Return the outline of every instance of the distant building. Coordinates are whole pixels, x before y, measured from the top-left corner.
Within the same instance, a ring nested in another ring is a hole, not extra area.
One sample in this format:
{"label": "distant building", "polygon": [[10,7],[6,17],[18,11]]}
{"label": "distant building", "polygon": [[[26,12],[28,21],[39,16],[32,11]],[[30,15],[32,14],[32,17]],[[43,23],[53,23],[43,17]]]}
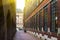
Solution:
{"label": "distant building", "polygon": [[16,27],[20,27],[19,28],[23,27],[23,13],[19,8],[16,12]]}

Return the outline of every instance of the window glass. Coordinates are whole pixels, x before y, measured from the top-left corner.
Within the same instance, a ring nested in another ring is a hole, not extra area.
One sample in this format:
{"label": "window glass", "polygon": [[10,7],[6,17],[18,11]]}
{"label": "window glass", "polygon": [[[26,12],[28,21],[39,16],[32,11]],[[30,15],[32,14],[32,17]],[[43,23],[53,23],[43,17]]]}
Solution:
{"label": "window glass", "polygon": [[47,4],[44,8],[44,31],[47,32],[48,30],[48,25],[47,27],[48,23],[48,6]]}
{"label": "window glass", "polygon": [[53,0],[51,4],[51,29],[50,27],[51,32],[56,32],[56,1]]}
{"label": "window glass", "polygon": [[40,10],[39,13],[39,30],[42,31],[42,24],[43,22],[42,17],[41,13],[42,15],[42,10]]}

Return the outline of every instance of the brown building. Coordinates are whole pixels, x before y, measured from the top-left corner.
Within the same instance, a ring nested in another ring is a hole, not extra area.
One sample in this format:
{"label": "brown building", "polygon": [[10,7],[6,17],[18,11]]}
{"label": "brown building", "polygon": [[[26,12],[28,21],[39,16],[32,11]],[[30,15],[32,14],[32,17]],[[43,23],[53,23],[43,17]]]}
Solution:
{"label": "brown building", "polygon": [[[34,8],[34,10],[32,11],[30,10],[32,12],[28,12],[29,11],[29,9],[27,10],[27,12],[25,11],[25,14],[24,17],[26,17],[26,19],[24,19],[24,26],[25,26],[26,30],[32,31],[30,31],[36,34],[40,35],[41,38],[43,38],[43,39],[47,39],[47,40],[60,40],[60,5],[59,5],[60,0],[40,0],[40,2],[38,2],[38,5],[36,6],[36,8]],[[26,10],[26,7],[30,8],[28,6],[25,7],[25,10]],[[32,5],[31,9],[32,9],[33,5]],[[27,14],[30,14],[27,16]],[[30,4],[29,5],[30,5]],[[27,12],[28,12],[28,13]],[[26,16],[27,16],[27,17]]]}
{"label": "brown building", "polygon": [[15,15],[16,11],[14,10],[16,10],[15,5],[15,0],[0,0],[0,40],[12,40],[14,35],[16,31],[16,16]]}

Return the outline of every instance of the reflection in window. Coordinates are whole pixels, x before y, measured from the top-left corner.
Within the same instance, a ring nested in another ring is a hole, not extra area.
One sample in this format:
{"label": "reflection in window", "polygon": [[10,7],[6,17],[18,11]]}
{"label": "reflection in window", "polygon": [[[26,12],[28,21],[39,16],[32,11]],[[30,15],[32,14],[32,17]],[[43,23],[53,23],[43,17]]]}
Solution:
{"label": "reflection in window", "polygon": [[47,27],[48,21],[48,6],[47,4],[44,8],[44,31],[47,32],[48,30],[48,25]]}
{"label": "reflection in window", "polygon": [[50,27],[51,31],[52,32],[56,32],[56,1],[52,1],[51,6],[51,29]]}
{"label": "reflection in window", "polygon": [[43,22],[41,14],[42,14],[42,10],[40,10],[39,13],[39,30],[42,31],[42,24]]}

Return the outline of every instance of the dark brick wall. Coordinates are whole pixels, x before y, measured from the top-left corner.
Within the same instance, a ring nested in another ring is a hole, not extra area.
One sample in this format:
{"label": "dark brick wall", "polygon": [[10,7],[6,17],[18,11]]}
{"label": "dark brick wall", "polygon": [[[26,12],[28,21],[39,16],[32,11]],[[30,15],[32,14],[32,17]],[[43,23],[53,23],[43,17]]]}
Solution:
{"label": "dark brick wall", "polygon": [[[15,16],[15,6],[14,6],[14,3],[13,6],[9,9],[10,6],[11,6],[10,4],[7,5],[7,4],[6,5],[2,5],[2,1],[0,1],[0,40],[13,40],[13,38],[16,31],[16,21],[15,20],[16,20],[16,16]],[[13,9],[11,8],[14,7]],[[10,11],[12,10],[13,12]],[[9,7],[8,7],[9,6]],[[7,9],[8,9],[8,10]],[[11,9],[11,10],[10,9]],[[7,13],[6,13],[7,12]],[[13,14],[12,14],[13,13]]]}
{"label": "dark brick wall", "polygon": [[57,5],[57,10],[58,22],[58,26],[60,29],[60,0],[58,0]]}
{"label": "dark brick wall", "polygon": [[[58,22],[58,28],[60,28],[60,0],[58,0],[57,5],[57,15],[58,19],[57,24]],[[58,40],[60,40],[60,34],[58,34]]]}
{"label": "dark brick wall", "polygon": [[50,2],[48,5],[48,26],[50,29]]}
{"label": "dark brick wall", "polygon": [[3,10],[3,6],[0,6],[0,40],[4,40],[4,34],[5,36],[4,27],[4,15]]}
{"label": "dark brick wall", "polygon": [[7,25],[7,40],[13,40],[13,37],[16,31],[16,25],[12,17],[12,20],[11,18],[11,14],[9,10],[8,9],[7,19],[6,17]]}

